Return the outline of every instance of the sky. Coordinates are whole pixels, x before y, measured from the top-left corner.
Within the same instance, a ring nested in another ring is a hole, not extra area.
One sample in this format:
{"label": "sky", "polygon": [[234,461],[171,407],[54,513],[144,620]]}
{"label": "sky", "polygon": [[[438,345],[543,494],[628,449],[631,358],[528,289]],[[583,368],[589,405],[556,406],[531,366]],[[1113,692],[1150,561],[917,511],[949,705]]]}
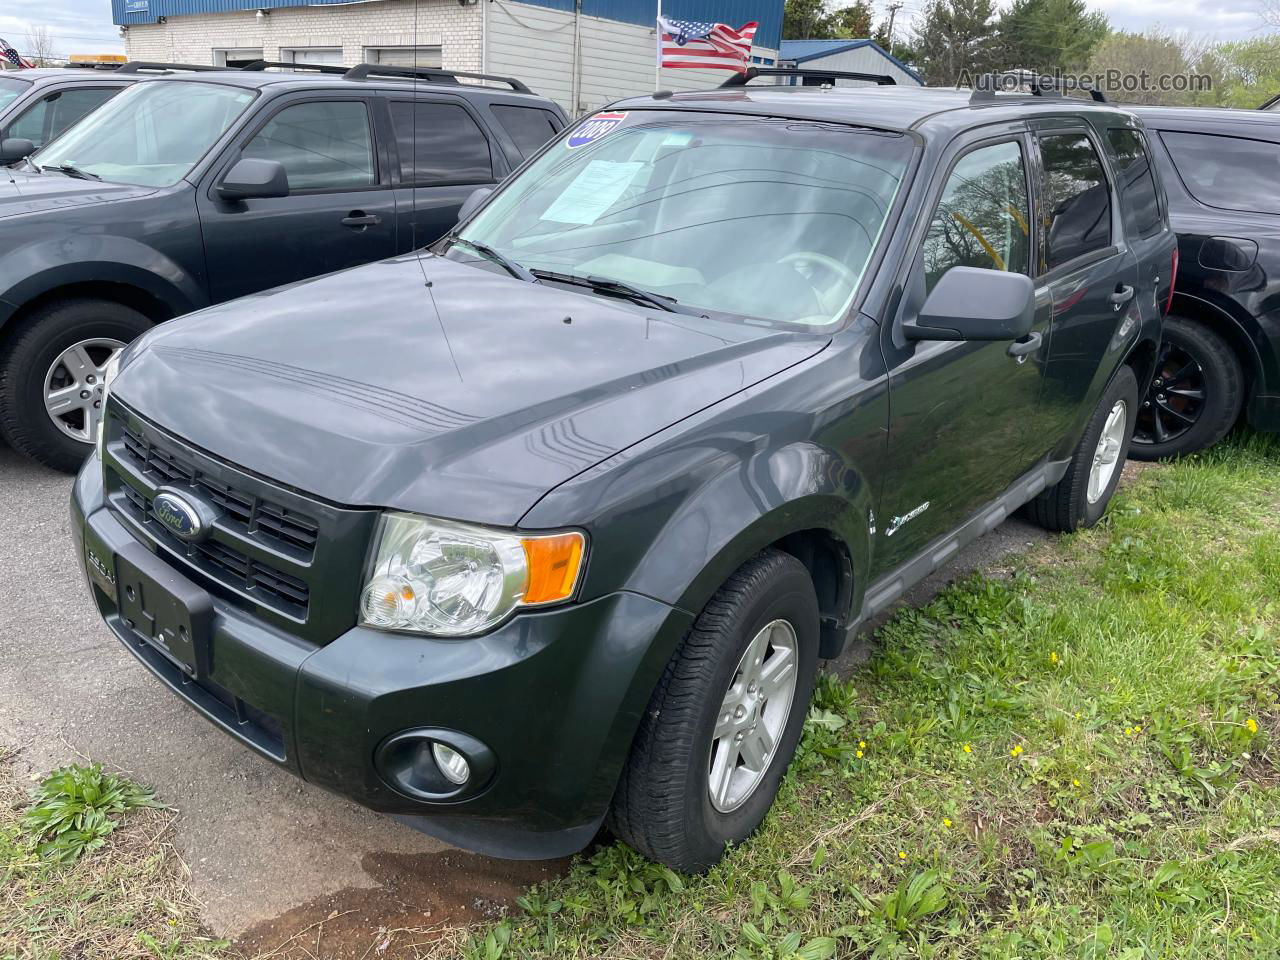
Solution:
{"label": "sky", "polygon": [[[111,23],[110,0],[0,0],[0,37],[25,52],[27,33],[32,26],[45,25],[54,40],[56,54],[64,56],[71,53],[124,52],[117,28]],[[1158,25],[1172,31],[1201,31],[1221,41],[1247,39],[1262,32],[1262,22],[1258,16],[1261,0],[1091,0],[1090,7],[1107,13],[1114,27],[1131,30],[1142,30]],[[904,0],[898,25],[920,10],[926,0]],[[885,9],[888,0],[874,0],[878,12]]]}

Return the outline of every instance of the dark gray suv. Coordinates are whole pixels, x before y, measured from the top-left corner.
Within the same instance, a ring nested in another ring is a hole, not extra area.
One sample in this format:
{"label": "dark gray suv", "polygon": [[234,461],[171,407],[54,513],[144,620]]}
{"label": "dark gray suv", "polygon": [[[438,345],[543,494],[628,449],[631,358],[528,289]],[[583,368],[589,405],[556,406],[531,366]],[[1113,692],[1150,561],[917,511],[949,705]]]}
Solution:
{"label": "dark gray suv", "polygon": [[14,448],[54,467],[74,470],[89,451],[99,415],[103,371],[123,346],[158,322],[215,303],[415,249],[436,239],[455,223],[462,201],[476,188],[503,178],[567,122],[561,108],[510,78],[483,78],[502,87],[460,83],[462,74],[380,67],[310,68],[310,73],[271,72],[261,68],[164,76],[139,82],[0,179],[0,431]]}

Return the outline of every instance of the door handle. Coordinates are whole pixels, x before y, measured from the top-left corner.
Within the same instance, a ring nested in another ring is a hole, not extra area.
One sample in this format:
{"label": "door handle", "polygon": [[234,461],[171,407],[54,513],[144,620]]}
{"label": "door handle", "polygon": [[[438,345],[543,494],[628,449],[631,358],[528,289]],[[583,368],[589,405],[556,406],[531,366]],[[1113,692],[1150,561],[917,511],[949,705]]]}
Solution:
{"label": "door handle", "polygon": [[1119,285],[1115,291],[1109,295],[1109,300],[1117,310],[1134,296],[1135,290],[1133,286],[1127,285]]}
{"label": "door handle", "polygon": [[340,221],[342,225],[361,230],[369,226],[381,224],[381,217],[374,215],[369,215],[365,214],[361,211],[352,211],[349,215]]}
{"label": "door handle", "polygon": [[1017,358],[1019,363],[1025,362],[1026,358],[1040,349],[1042,342],[1042,335],[1038,332],[1031,332],[1024,338],[1014,341],[1009,347],[1007,351],[1008,356]]}

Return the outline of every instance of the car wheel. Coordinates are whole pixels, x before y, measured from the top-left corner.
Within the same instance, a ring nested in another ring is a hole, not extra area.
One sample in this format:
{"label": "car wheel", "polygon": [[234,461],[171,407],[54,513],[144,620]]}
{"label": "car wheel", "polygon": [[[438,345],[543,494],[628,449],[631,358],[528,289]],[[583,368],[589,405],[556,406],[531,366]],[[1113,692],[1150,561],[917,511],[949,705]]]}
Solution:
{"label": "car wheel", "polygon": [[1130,445],[1139,396],[1136,377],[1130,367],[1122,366],[1107,387],[1061,480],[1027,504],[1025,512],[1030,520],[1049,530],[1067,532],[1092,526],[1101,518],[1119,482]]}
{"label": "car wheel", "polygon": [[756,830],[770,807],[799,740],[815,682],[820,614],[808,569],[790,555],[771,548],[746,562],[711,599],[667,665],[645,712],[608,815],[612,832],[648,857],[683,872],[701,872],[719,862],[728,844],[743,841]]}
{"label": "car wheel", "polygon": [[14,449],[48,466],[70,472],[77,469],[92,449],[101,410],[103,370],[110,359],[153,324],[142,314],[124,305],[108,301],[80,299],[59,302],[34,312],[21,322],[0,358],[0,432]]}
{"label": "car wheel", "polygon": [[1154,377],[1140,408],[1130,455],[1138,460],[1153,460],[1186,455],[1206,448],[1221,440],[1238,419],[1244,400],[1243,373],[1238,359],[1228,342],[1208,326],[1182,317],[1170,316],[1166,321]]}

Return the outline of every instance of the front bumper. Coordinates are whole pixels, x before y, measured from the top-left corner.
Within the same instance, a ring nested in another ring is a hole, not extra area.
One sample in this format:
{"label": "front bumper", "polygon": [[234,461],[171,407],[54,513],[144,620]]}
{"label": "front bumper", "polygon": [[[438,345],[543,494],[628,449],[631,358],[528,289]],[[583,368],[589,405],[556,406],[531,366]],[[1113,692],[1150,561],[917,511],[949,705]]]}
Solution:
{"label": "front bumper", "polygon": [[[273,762],[312,782],[458,845],[493,855],[520,858],[556,857],[578,851],[590,841],[603,818],[644,707],[663,666],[691,622],[688,614],[645,596],[623,592],[545,612],[521,614],[484,637],[446,641],[354,627],[319,645],[204,590],[199,570],[182,568],[131,535],[104,501],[101,464],[95,456],[77,477],[70,509],[78,556],[101,617],[126,648],[169,688],[215,724]],[[378,745],[401,731],[424,727],[456,731],[480,741],[492,751],[496,770],[475,794],[448,802],[423,802],[392,787],[373,764]],[[194,590],[213,607],[210,642],[193,678],[127,626],[114,593],[113,569],[120,556],[182,590]]]}

